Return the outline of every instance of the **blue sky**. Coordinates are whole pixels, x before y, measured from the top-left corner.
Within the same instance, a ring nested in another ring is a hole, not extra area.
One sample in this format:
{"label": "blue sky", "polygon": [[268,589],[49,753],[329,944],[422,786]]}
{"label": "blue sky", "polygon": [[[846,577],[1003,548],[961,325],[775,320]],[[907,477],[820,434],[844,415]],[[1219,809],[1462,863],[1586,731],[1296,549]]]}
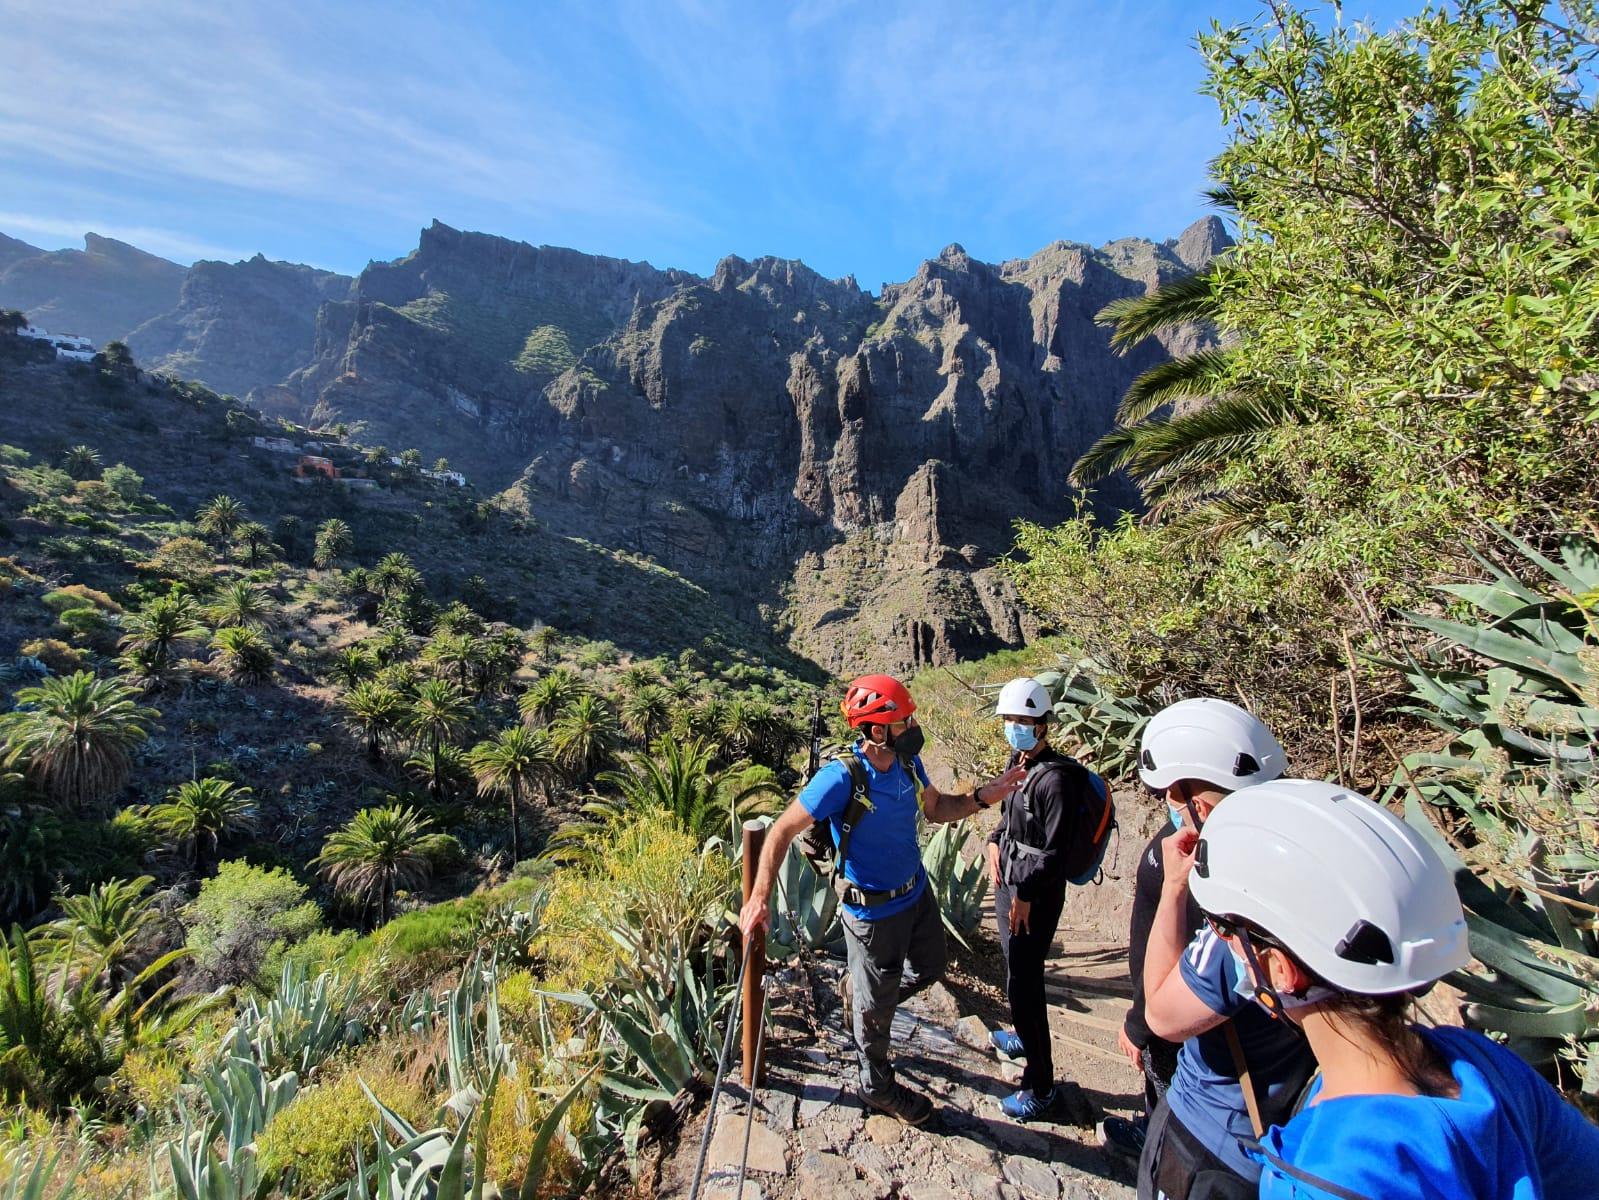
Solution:
{"label": "blue sky", "polygon": [[[1250,21],[1259,2],[890,0],[641,0],[276,4],[171,0],[0,0],[0,230],[48,248],[78,244],[87,229],[184,261],[255,254],[349,271],[408,252],[428,221],[708,273],[723,254],[797,256],[831,277],[853,272],[865,288],[903,279],[952,240],[989,261],[1028,254],[1056,238],[1100,243],[1122,235],[1169,238],[1206,211],[1198,192],[1224,135],[1212,103],[1197,94],[1202,70],[1193,35],[1211,20]],[[1386,24],[1420,6],[1350,0],[1343,17]]]}

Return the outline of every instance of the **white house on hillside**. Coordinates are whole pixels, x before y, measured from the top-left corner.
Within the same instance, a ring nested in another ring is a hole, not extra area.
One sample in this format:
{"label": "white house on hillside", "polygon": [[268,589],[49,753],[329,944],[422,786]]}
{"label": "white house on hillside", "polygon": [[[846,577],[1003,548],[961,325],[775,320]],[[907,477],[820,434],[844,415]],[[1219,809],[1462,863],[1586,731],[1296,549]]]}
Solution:
{"label": "white house on hillside", "polygon": [[84,336],[67,334],[56,334],[25,324],[17,332],[21,336],[51,343],[58,359],[77,361],[89,361],[94,357],[96,349],[91,340]]}

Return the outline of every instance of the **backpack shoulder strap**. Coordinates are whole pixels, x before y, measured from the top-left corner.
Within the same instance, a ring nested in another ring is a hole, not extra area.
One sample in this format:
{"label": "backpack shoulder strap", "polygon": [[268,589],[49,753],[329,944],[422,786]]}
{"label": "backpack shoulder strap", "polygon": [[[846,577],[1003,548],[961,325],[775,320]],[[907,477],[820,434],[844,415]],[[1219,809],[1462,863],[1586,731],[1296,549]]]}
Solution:
{"label": "backpack shoulder strap", "polygon": [[840,818],[841,833],[837,845],[836,863],[841,872],[854,828],[869,807],[869,780],[865,768],[853,750],[847,750],[837,758],[845,767],[851,783],[851,795]]}
{"label": "backpack shoulder strap", "polygon": [[1254,1134],[1257,1139],[1263,1135],[1265,1127],[1261,1115],[1259,1103],[1241,1041],[1233,1021],[1229,1018],[1223,1026],[1227,1043],[1237,1075]]}
{"label": "backpack shoulder strap", "polygon": [[1294,1166],[1265,1146],[1258,1138],[1238,1137],[1238,1143],[1244,1150],[1257,1155],[1273,1168],[1297,1182],[1317,1190],[1338,1200],[1372,1200],[1372,1198]]}

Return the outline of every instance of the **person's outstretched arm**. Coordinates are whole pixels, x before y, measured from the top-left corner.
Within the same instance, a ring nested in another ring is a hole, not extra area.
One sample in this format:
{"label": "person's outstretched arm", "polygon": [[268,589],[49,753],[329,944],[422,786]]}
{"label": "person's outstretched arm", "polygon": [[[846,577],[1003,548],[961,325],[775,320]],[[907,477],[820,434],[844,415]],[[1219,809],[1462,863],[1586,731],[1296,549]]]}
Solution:
{"label": "person's outstretched arm", "polygon": [[814,822],[814,818],[797,797],[767,830],[750,898],[741,909],[739,924],[742,934],[747,938],[756,927],[764,928],[769,923],[770,901],[777,871],[794,839]]}

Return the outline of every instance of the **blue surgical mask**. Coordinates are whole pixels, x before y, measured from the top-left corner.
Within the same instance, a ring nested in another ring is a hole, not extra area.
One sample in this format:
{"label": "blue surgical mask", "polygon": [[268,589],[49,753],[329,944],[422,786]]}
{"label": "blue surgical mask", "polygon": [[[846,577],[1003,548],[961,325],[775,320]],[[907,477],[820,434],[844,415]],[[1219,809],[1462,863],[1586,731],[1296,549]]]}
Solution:
{"label": "blue surgical mask", "polygon": [[1239,950],[1229,944],[1229,950],[1235,966],[1237,978],[1234,988],[1235,993],[1242,997],[1253,998],[1255,994],[1255,986],[1252,980],[1247,959]]}
{"label": "blue surgical mask", "polygon": [[1181,828],[1184,823],[1182,811],[1176,806],[1169,803],[1167,804],[1171,826],[1175,829]]}
{"label": "blue surgical mask", "polygon": [[1006,721],[1004,727],[1006,739],[1009,745],[1015,750],[1023,752],[1033,749],[1038,743],[1036,731],[1033,727]]}

